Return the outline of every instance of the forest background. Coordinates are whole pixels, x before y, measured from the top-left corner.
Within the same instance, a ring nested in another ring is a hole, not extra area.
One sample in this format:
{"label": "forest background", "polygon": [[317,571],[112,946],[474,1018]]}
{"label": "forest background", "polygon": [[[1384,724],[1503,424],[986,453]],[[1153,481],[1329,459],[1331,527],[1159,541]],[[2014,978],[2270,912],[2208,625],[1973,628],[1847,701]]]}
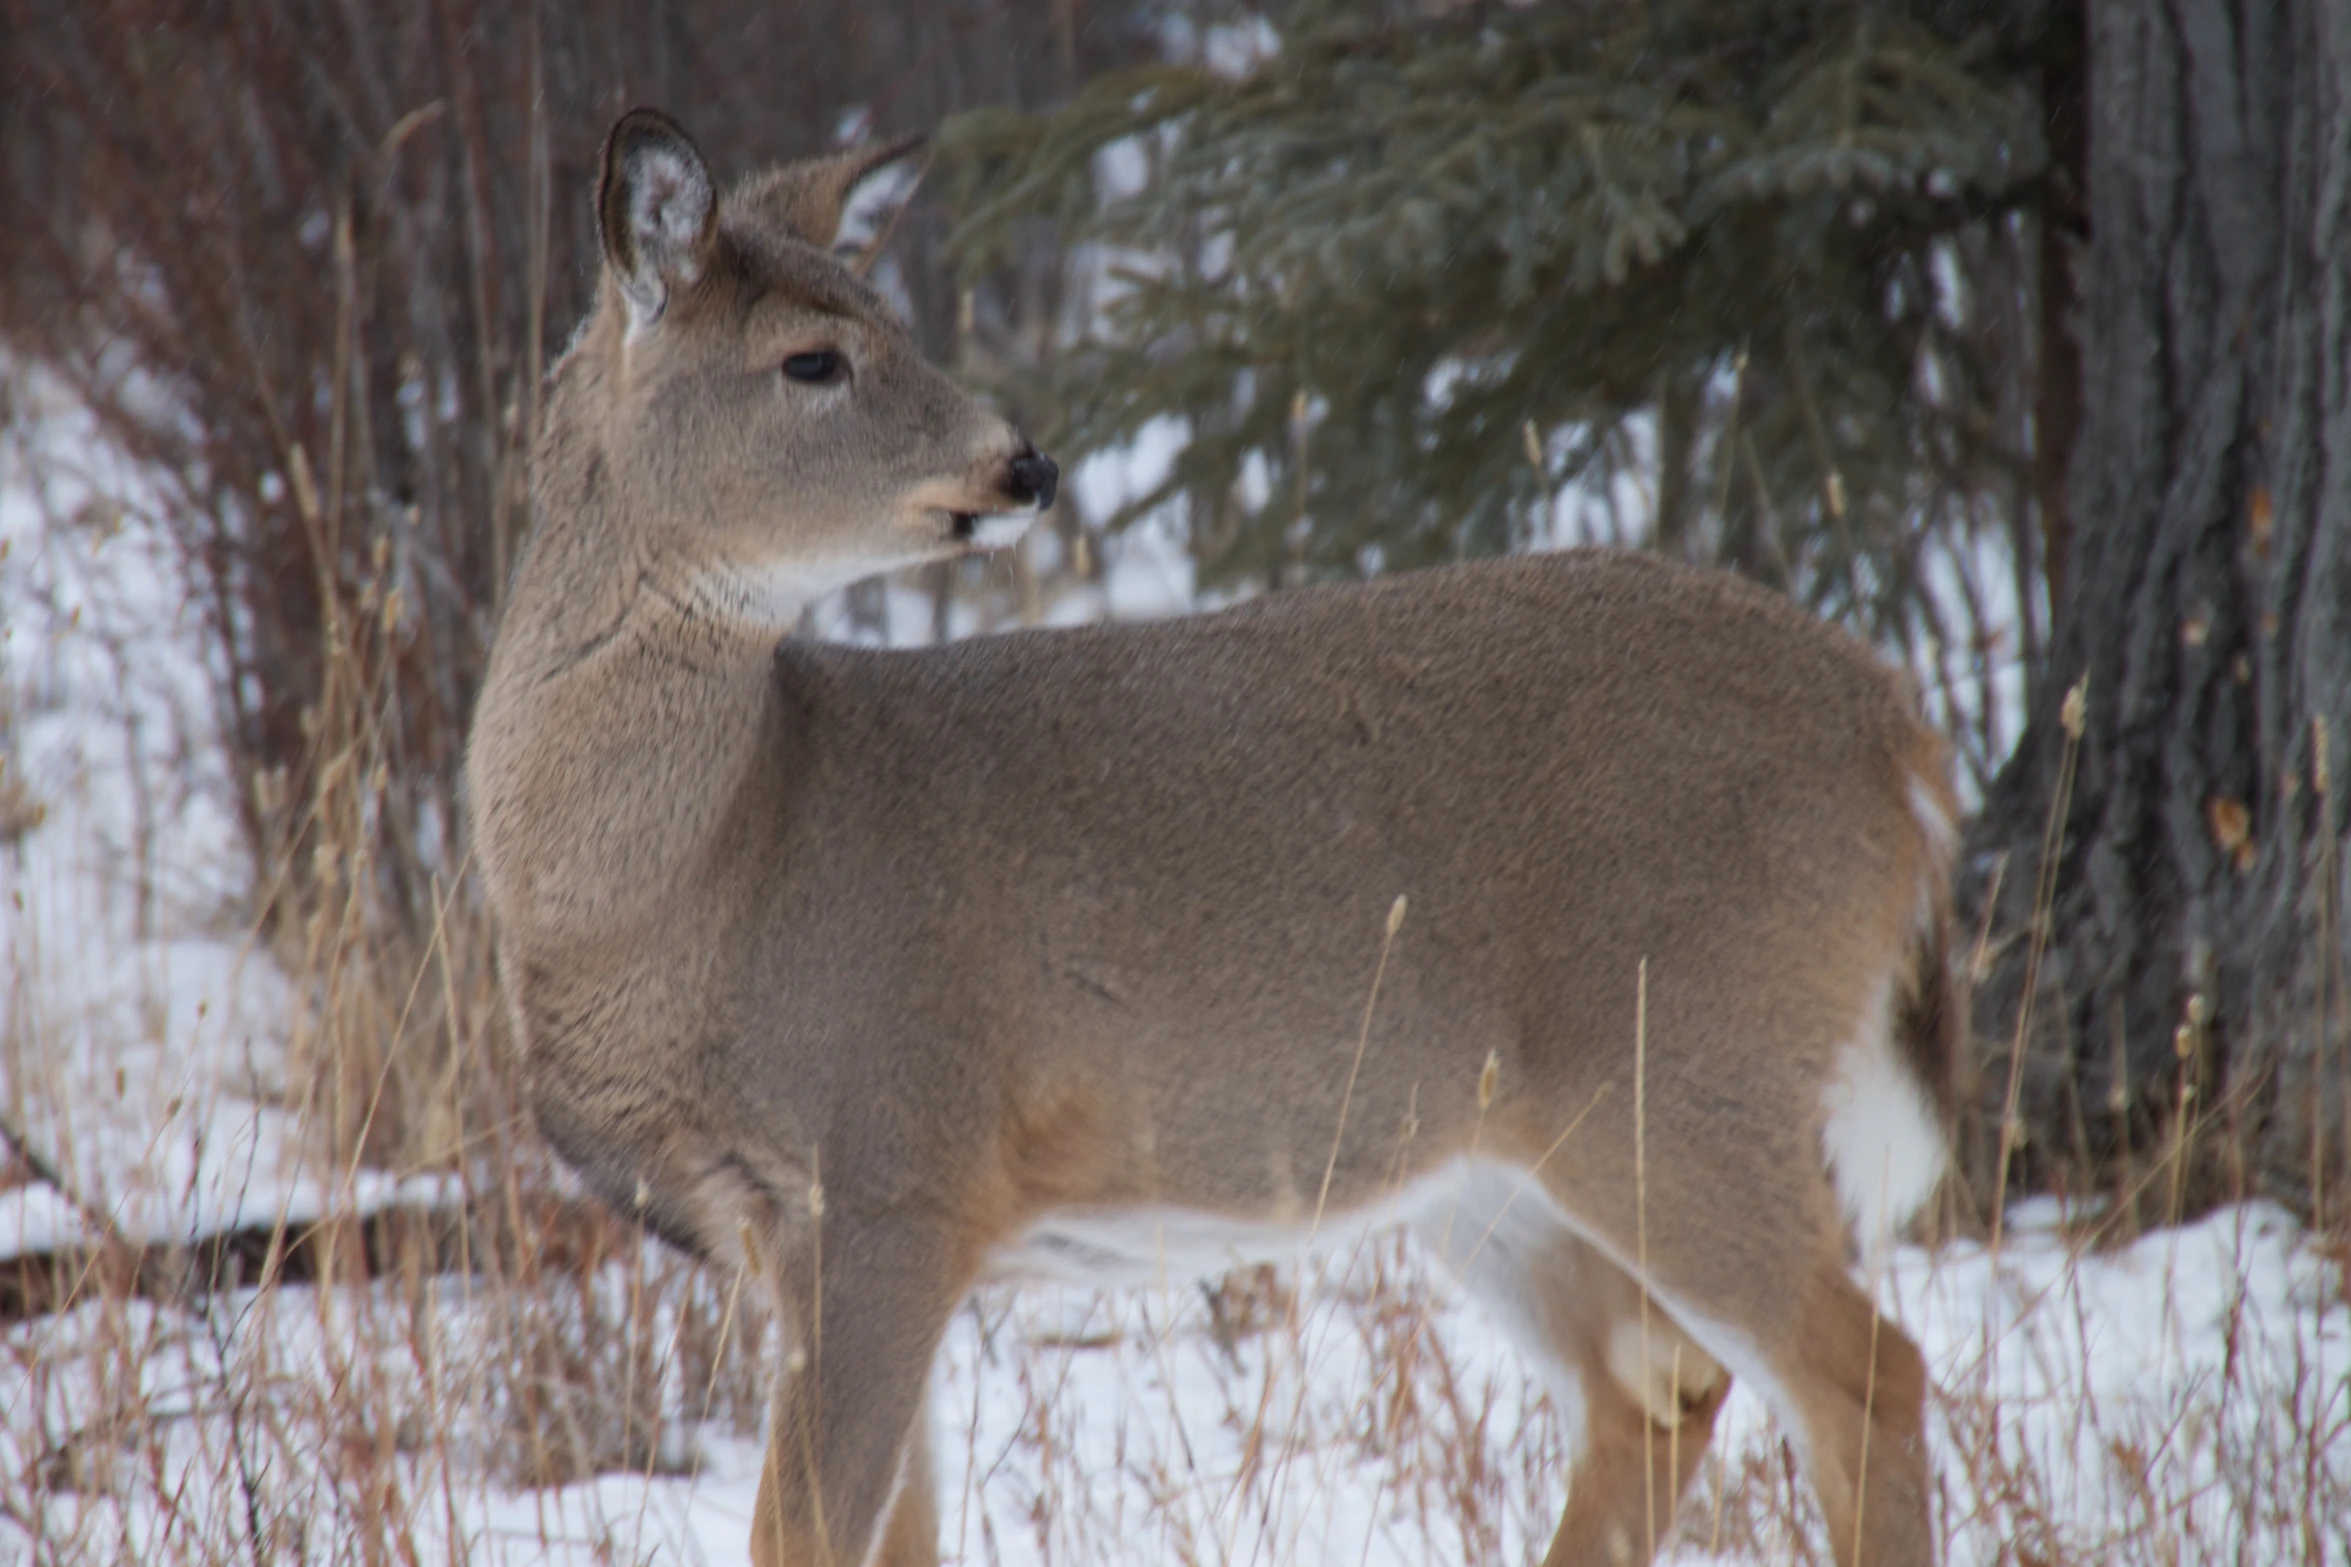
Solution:
{"label": "forest background", "polygon": [[[517,1267],[624,1252],[628,1226],[489,1172],[532,1162],[462,826],[461,742],[512,559],[528,527],[528,460],[542,383],[593,288],[592,163],[605,124],[636,102],[671,107],[722,170],[910,129],[936,132],[931,174],[894,236],[884,276],[928,352],[994,395],[1068,465],[1113,461],[1136,482],[1080,484],[1017,559],[852,590],[813,630],[878,641],[1100,613],[1120,559],[1156,549],[1180,558],[1201,602],[1511,550],[1604,540],[1729,566],[1789,593],[1911,666],[1956,746],[1973,812],[1961,866],[1977,1095],[1944,1225],[1981,1234],[2021,1192],[2062,1193],[2131,1228],[2259,1195],[2331,1231],[2351,1165],[2342,849],[2351,682],[2351,21],[2326,0],[1836,0],[1586,0],[1534,5],[1334,0],[663,0],[632,7],[484,0],[316,5],[0,0],[0,420],[62,396],[140,477],[137,502],[94,493],[62,522],[100,541],[136,522],[163,540],[195,630],[229,836],[248,871],[217,911],[291,976],[290,1040],[267,1088],[328,1167],[458,1180],[462,1212],[362,1253],[478,1248]],[[38,1033],[12,1014],[8,1138],[19,1179],[61,1173],[18,1102]],[[0,851],[16,852],[59,803],[36,769],[0,765]],[[0,764],[42,704],[14,643],[0,649]]]}

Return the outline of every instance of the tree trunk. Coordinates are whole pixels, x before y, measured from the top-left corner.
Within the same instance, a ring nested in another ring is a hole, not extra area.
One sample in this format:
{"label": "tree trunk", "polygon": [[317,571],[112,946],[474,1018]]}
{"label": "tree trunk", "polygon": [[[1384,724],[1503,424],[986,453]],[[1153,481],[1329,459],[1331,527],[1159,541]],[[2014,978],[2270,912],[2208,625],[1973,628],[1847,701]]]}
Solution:
{"label": "tree trunk", "polygon": [[[1996,1149],[2019,1034],[2020,1181],[2045,1184],[2083,1166],[2144,1171],[2184,1125],[2236,1133],[2207,1142],[2268,1190],[2323,1206],[2351,1168],[2341,856],[2351,755],[2351,81],[2351,8],[2336,0],[2240,5],[2231,0],[2091,0],[2081,419],[2070,472],[2070,560],[2058,596],[2049,677],[2038,683],[2026,734],[1973,829],[1962,891],[1986,930],[1974,1015],[1991,1118],[1976,1153]],[[2082,729],[2069,795],[2064,698],[2086,679]],[[2060,808],[2063,831],[2046,888],[2040,887],[2046,826]]]}

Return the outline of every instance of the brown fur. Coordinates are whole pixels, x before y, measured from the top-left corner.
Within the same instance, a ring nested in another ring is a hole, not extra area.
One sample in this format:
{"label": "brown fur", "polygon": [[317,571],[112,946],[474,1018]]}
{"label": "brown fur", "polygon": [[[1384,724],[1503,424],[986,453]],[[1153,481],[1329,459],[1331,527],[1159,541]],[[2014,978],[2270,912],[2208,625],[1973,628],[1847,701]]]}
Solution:
{"label": "brown fur", "polygon": [[[1535,1350],[1585,1384],[1587,1454],[1549,1563],[1644,1560],[1641,1464],[1664,1464],[1674,1406],[1682,1472],[1657,1475],[1663,1519],[1700,1455],[1727,1382],[1700,1342],[1737,1343],[1764,1365],[1802,1428],[1840,1561],[1912,1567],[1930,1560],[1919,1356],[1847,1278],[1847,1227],[1822,1164],[1823,1086],[1876,999],[1891,1003],[1920,1092],[1945,1109],[1952,1066],[1941,852],[1912,805],[1950,799],[1940,746],[1875,659],[1785,602],[1729,578],[1612,552],[1574,552],[1277,595],[1220,614],[1147,626],[1023,633],[895,654],[784,640],[794,593],[970,548],[960,515],[1015,510],[1025,444],[923,363],[880,301],[824,250],[849,179],[785,173],[696,219],[691,143],[642,113],[615,130],[602,197],[610,281],[555,385],[538,459],[538,525],[500,633],[469,756],[476,841],[541,1125],[599,1191],[708,1255],[762,1271],[790,1336],[752,1546],[763,1564],[935,1560],[920,1406],[936,1344],[966,1290],[1042,1216],[1146,1208],[1302,1225],[1328,1173],[1333,1216],[1467,1151],[1529,1171],[1570,1226],[1513,1264]],[[1646,1250],[1663,1412],[1609,1360],[1613,1333],[1641,1310],[1627,1264]],[[1646,959],[1645,1226],[1635,1204],[1634,1008]],[[1407,894],[1336,1153],[1330,1155],[1387,914]],[[851,378],[829,402],[774,367],[824,343],[848,352]],[[785,217],[762,212],[759,189],[793,192]]]}

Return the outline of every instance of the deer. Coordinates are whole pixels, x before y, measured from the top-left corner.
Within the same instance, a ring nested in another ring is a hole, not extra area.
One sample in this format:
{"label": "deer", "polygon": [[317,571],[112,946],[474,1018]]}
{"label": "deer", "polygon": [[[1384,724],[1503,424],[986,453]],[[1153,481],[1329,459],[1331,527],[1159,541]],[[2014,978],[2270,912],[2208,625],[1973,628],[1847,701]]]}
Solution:
{"label": "deer", "polygon": [[817,597],[873,574],[1004,548],[1055,500],[1059,470],[1012,424],[927,362],[842,225],[920,151],[912,142],[834,151],[721,186],[676,121],[640,108],[610,128],[595,200],[602,269],[591,313],[549,376],[527,542],[502,609],[465,763],[472,838],[535,1122],[587,1188],[661,1237],[757,1283],[781,1327],[749,1548],[760,1567],[939,1561],[926,1391],[951,1316],[979,1285],[1038,1278],[1122,1286],[1323,1251],[1398,1225],[1514,1334],[1567,1420],[1573,1464],[1548,1567],[1647,1562],[1694,1476],[1733,1378],[1748,1378],[1788,1431],[1841,1567],[1919,1567],[1934,1560],[1922,1353],[1875,1305],[1860,1270],[1938,1189],[1962,1081],[1948,891],[1959,809],[1946,748],[1909,683],[1851,635],[1732,575],[1609,548],[1563,550],[1262,594],[1220,611],[1147,623],[1011,630],[920,649],[849,647],[794,633]]}

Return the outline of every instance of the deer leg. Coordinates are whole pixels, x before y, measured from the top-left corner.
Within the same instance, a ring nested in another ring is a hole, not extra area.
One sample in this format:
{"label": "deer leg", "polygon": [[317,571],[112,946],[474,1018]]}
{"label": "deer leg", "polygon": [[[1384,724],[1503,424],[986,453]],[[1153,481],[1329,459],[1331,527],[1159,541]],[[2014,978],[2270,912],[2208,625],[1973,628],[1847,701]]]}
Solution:
{"label": "deer leg", "polygon": [[[1936,1558],[1931,1523],[1924,1418],[1928,1380],[1924,1360],[1910,1338],[1883,1317],[1847,1273],[1841,1238],[1825,1231],[1810,1245],[1790,1236],[1788,1272],[1735,1289],[1678,1297],[1726,1355],[1751,1360],[1784,1428],[1799,1438],[1805,1474],[1819,1502],[1838,1567],[1931,1567]],[[1661,1293],[1674,1294],[1671,1275],[1656,1282]]]}
{"label": "deer leg", "polygon": [[937,1505],[930,1453],[931,1438],[928,1406],[919,1410],[906,1444],[901,1484],[884,1530],[876,1567],[937,1567],[939,1560]]}
{"label": "deer leg", "polygon": [[1542,1206],[1473,1188],[1459,1209],[1420,1221],[1415,1233],[1482,1303],[1507,1322],[1550,1377],[1575,1455],[1567,1504],[1544,1567],[1628,1567],[1647,1562],[1670,1527],[1678,1504],[1706,1449],[1730,1380],[1718,1363],[1642,1293],[1629,1274],[1576,1234],[1542,1217]]}
{"label": "deer leg", "polygon": [[[1842,1234],[1827,1220],[1815,1225],[1792,1224],[1775,1242],[1748,1249],[1749,1274],[1727,1278],[1694,1254],[1652,1256],[1652,1288],[1713,1350],[1752,1374],[1788,1431],[1799,1438],[1806,1475],[1822,1510],[1838,1567],[1930,1567],[1936,1558],[1930,1518],[1924,1424],[1927,1377],[1923,1359],[1913,1342],[1882,1315],[1847,1273]],[[1825,1210],[1831,1200],[1824,1183],[1818,1206]]]}
{"label": "deer leg", "polygon": [[947,1249],[912,1227],[826,1223],[822,1253],[786,1270],[782,1285],[791,1348],[774,1398],[768,1448],[754,1509],[751,1554],[755,1567],[850,1567],[873,1560],[878,1538],[883,1561],[902,1567],[935,1562],[937,1548],[923,1407],[934,1355],[961,1289],[940,1264]]}
{"label": "deer leg", "polygon": [[1672,1527],[1678,1505],[1711,1441],[1715,1419],[1731,1383],[1727,1373],[1652,1302],[1644,1315],[1641,1293],[1630,1277],[1580,1241],[1567,1242],[1582,1253],[1570,1287],[1545,1298],[1543,1320],[1551,1351],[1572,1369],[1583,1391],[1584,1433],[1563,1516],[1544,1560],[1546,1567],[1632,1567],[1649,1562]]}
{"label": "deer leg", "polygon": [[[1847,1274],[1848,1230],[1837,1192],[1807,1136],[1713,1138],[1697,1122],[1652,1120],[1647,1154],[1657,1190],[1675,1194],[1652,1204],[1644,1232],[1634,1148],[1588,1142],[1583,1159],[1542,1176],[1560,1209],[1602,1257],[1573,1267],[1575,1289],[1559,1296],[1570,1365],[1589,1365],[1595,1341],[1621,1404],[1592,1375],[1592,1462],[1620,1477],[1583,1490],[1605,1493],[1589,1504],[1574,1495],[1550,1562],[1640,1560],[1648,1538],[1637,1408],[1656,1414],[1665,1400],[1640,1386],[1661,1376],[1654,1347],[1658,1318],[1668,1318],[1670,1344],[1690,1341],[1761,1390],[1798,1446],[1840,1567],[1931,1567],[1934,1557],[1924,1436],[1925,1366],[1916,1348]],[[1639,1311],[1634,1258],[1650,1298],[1651,1364],[1625,1350],[1624,1321]],[[1631,1557],[1617,1558],[1607,1531],[1628,1517],[1640,1532]],[[1597,1549],[1585,1545],[1585,1506],[1596,1507]]]}
{"label": "deer leg", "polygon": [[1827,1522],[1832,1550],[1840,1567],[1927,1567],[1933,1560],[1924,1428],[1927,1376],[1923,1358],[1910,1339],[1880,1315],[1838,1261],[1819,1266],[1806,1296],[1801,1335],[1785,1347],[1787,1396],[1804,1431],[1807,1472]]}

